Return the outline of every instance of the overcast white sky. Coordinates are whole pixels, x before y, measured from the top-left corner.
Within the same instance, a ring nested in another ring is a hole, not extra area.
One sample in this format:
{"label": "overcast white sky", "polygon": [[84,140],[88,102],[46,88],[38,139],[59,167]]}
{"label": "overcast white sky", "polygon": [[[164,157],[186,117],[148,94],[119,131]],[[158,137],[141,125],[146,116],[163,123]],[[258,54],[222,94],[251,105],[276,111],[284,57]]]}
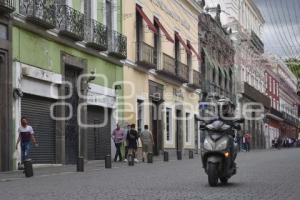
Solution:
{"label": "overcast white sky", "polygon": [[296,57],[300,58],[300,0],[254,0],[257,5],[260,9],[265,19],[266,23],[264,28],[263,41],[265,45],[265,53],[274,53],[284,58],[289,57]]}

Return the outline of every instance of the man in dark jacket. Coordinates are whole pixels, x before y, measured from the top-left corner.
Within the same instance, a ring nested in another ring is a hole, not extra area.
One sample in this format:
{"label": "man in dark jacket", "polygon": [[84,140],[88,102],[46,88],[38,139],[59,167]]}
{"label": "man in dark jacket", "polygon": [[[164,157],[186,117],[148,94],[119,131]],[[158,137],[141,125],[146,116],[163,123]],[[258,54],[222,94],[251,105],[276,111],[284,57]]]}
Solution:
{"label": "man in dark jacket", "polygon": [[135,124],[133,124],[132,123],[131,128],[127,135],[128,152],[128,155],[132,155],[134,159],[135,162],[139,161],[135,158],[135,154],[137,149],[138,144],[138,140],[139,136],[137,131],[135,129]]}

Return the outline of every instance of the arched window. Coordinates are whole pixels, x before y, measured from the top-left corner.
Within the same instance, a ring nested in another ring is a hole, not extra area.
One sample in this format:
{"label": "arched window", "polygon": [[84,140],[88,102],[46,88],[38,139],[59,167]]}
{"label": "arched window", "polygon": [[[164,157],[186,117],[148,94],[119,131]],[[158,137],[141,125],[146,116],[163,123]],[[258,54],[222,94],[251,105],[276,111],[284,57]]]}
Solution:
{"label": "arched window", "polygon": [[221,88],[222,86],[222,73],[220,68],[219,67],[218,72],[219,78],[218,83]]}
{"label": "arched window", "polygon": [[243,68],[241,68],[241,81],[245,81],[246,77],[245,76],[245,69]]}
{"label": "arched window", "polygon": [[226,70],[225,72],[224,85],[224,89],[227,90],[228,88],[228,76]]}
{"label": "arched window", "polygon": [[214,83],[216,80],[216,72],[215,68],[213,68],[212,73],[212,82]]}
{"label": "arched window", "polygon": [[206,57],[204,50],[203,48],[201,51],[201,73],[204,74],[206,73],[206,59],[205,61]]}
{"label": "arched window", "polygon": [[232,69],[229,69],[229,91],[232,92],[233,92],[233,86],[232,73]]}

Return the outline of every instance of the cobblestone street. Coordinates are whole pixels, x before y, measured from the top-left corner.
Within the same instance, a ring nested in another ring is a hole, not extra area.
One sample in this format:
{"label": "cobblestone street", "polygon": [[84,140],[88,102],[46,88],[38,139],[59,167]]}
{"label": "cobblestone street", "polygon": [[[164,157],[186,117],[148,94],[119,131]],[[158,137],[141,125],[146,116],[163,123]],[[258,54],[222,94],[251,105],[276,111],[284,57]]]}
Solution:
{"label": "cobblestone street", "polygon": [[171,161],[167,163],[157,161],[153,164],[138,164],[133,167],[129,167],[124,164],[118,164],[118,166],[108,170],[102,169],[90,169],[83,173],[64,172],[59,174],[45,175],[37,175],[33,178],[27,179],[7,179],[7,181],[3,181],[4,175],[0,175],[1,182],[0,183],[0,195],[2,200],[33,199],[45,199],[49,200],[54,199],[122,199],[201,199],[232,199],[289,200],[295,200],[299,199],[300,193],[300,173],[299,175],[300,162],[299,157],[300,149],[290,149],[288,150],[258,151],[240,154],[238,160],[239,169],[237,175],[232,178],[227,186],[220,186],[216,188],[209,188],[207,181],[207,177],[201,167],[201,162],[199,159],[176,161]]}

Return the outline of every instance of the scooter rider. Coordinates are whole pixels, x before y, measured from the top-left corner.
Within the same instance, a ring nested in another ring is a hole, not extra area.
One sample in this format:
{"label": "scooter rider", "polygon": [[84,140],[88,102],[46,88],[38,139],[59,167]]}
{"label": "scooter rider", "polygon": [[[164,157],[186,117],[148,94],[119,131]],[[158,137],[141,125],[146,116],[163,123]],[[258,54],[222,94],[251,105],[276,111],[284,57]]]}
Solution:
{"label": "scooter rider", "polygon": [[[227,124],[232,124],[235,114],[235,106],[229,98],[220,98],[217,102],[218,105],[219,115],[222,121]],[[238,148],[235,144],[234,140],[230,141],[232,142],[231,147],[232,147],[231,152],[233,153],[232,160],[235,165],[235,163],[234,162],[237,156],[237,152]],[[234,139],[236,135],[234,131],[232,131],[231,135],[233,139]],[[239,124],[233,124],[233,126],[238,128],[239,126]]]}
{"label": "scooter rider", "polygon": [[[210,186],[216,186],[219,180],[223,183],[227,183],[228,179],[236,174],[236,168],[235,159],[237,155],[237,146],[235,145],[234,138],[238,130],[240,130],[240,126],[239,123],[243,123],[243,119],[236,119],[234,114],[235,108],[234,104],[227,98],[219,98],[211,103],[206,102],[201,105],[201,106],[200,115],[206,117],[201,120],[204,124],[200,124],[200,129],[204,132],[205,136],[201,150],[201,156],[203,167],[208,176],[208,181]],[[207,105],[206,107],[202,106],[203,105]]]}

